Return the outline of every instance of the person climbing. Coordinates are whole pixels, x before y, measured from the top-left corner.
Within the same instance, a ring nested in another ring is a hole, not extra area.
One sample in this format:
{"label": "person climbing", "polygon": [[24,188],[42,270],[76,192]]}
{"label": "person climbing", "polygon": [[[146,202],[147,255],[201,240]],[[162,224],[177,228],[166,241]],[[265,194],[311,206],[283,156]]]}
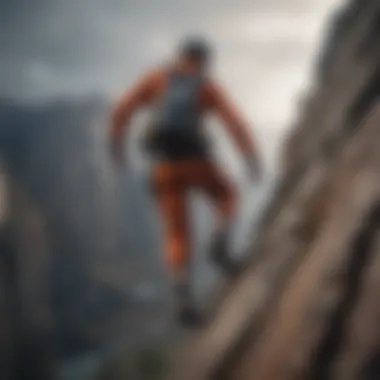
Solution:
{"label": "person climbing", "polygon": [[189,266],[191,246],[190,242],[189,223],[186,207],[186,197],[192,189],[206,194],[215,207],[217,222],[210,249],[210,259],[228,276],[235,276],[240,268],[228,252],[228,244],[237,204],[237,194],[234,186],[211,156],[209,142],[204,133],[204,116],[213,113],[218,115],[244,157],[252,180],[259,179],[261,172],[260,160],[253,138],[248,131],[248,127],[232,104],[227,95],[209,74],[212,50],[207,41],[199,37],[191,37],[181,43],[174,62],[163,67],[153,69],[141,77],[131,89],[125,92],[115,106],[112,113],[109,132],[113,157],[120,165],[123,161],[123,145],[126,129],[136,111],[149,106],[154,109],[153,122],[145,139],[145,147],[153,158],[151,174],[151,185],[165,228],[165,260],[172,276],[177,309],[176,315],[180,323],[189,326],[197,325],[202,319],[194,304],[189,287]]}

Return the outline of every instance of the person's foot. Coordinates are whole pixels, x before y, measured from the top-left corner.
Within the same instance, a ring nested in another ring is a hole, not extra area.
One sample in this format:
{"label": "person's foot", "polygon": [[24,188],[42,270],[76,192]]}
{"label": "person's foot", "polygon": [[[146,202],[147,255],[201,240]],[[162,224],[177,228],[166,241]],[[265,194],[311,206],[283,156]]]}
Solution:
{"label": "person's foot", "polygon": [[177,320],[179,324],[183,327],[188,328],[199,328],[203,326],[204,322],[203,316],[201,314],[197,309],[193,307],[188,306],[182,308],[178,310],[177,315]]}
{"label": "person's foot", "polygon": [[224,256],[214,257],[214,264],[219,267],[223,274],[230,278],[234,278],[240,274],[242,270],[242,266],[240,262],[237,261],[226,255]]}
{"label": "person's foot", "polygon": [[225,275],[229,277],[233,277],[237,276],[240,272],[242,268],[240,263],[231,258],[228,251],[228,234],[221,231],[214,237],[210,249],[210,257],[212,261],[223,273]]}
{"label": "person's foot", "polygon": [[201,315],[195,306],[194,300],[190,292],[189,287],[188,279],[184,279],[180,277],[176,280],[175,291],[175,316],[177,321],[181,326],[189,328],[196,328],[201,326],[203,322]]}

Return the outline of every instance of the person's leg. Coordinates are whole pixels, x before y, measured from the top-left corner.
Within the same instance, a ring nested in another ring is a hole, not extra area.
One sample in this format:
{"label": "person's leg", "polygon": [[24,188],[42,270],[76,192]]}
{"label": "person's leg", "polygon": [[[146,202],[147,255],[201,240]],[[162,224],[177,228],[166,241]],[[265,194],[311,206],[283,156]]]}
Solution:
{"label": "person's leg", "polygon": [[210,253],[210,257],[216,265],[220,267],[227,275],[235,275],[240,269],[229,253],[229,248],[233,225],[236,213],[237,199],[235,188],[218,167],[213,162],[205,162],[199,165],[198,176],[198,185],[201,190],[206,193],[216,209],[216,226],[211,240]]}
{"label": "person's leg", "polygon": [[156,168],[154,175],[154,191],[163,223],[164,227],[164,239],[165,261],[173,283],[173,287],[175,295],[175,304],[177,316],[182,324],[193,324],[198,322],[199,318],[194,308],[193,301],[190,290],[189,277],[190,246],[188,226],[188,217],[186,207],[186,188],[181,180],[181,172],[176,164],[163,164]]}

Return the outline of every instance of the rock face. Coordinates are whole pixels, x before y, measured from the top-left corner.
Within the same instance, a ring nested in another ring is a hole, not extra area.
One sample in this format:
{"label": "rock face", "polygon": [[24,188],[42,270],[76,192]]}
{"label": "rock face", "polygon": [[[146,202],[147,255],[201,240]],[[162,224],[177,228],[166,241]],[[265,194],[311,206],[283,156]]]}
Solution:
{"label": "rock face", "polygon": [[175,380],[196,380],[217,379],[240,380],[285,380],[296,379],[325,380],[380,379],[380,370],[377,362],[380,350],[379,308],[380,252],[380,152],[378,146],[380,135],[380,44],[380,6],[378,1],[351,1],[338,17],[330,39],[319,63],[317,89],[309,98],[298,123],[285,146],[283,174],[274,196],[262,220],[257,240],[252,248],[252,257],[245,271],[235,283],[230,285],[211,324],[190,341],[176,359],[177,364],[168,378]]}

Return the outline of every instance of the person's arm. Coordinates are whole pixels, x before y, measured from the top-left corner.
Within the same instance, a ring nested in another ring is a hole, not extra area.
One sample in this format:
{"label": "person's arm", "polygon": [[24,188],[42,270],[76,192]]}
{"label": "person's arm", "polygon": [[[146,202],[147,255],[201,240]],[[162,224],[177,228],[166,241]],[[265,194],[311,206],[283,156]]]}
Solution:
{"label": "person's arm", "polygon": [[134,86],[123,94],[116,104],[111,115],[109,127],[109,134],[111,142],[111,147],[118,160],[121,160],[123,141],[128,125],[135,112],[149,101],[152,94],[154,84],[155,74],[149,73],[136,82]]}
{"label": "person's arm", "polygon": [[208,91],[212,109],[220,118],[223,122],[228,132],[232,137],[247,163],[252,173],[256,177],[260,175],[260,162],[258,153],[254,139],[249,131],[248,125],[245,122],[225,92],[220,87],[213,83],[210,83],[208,87]]}

